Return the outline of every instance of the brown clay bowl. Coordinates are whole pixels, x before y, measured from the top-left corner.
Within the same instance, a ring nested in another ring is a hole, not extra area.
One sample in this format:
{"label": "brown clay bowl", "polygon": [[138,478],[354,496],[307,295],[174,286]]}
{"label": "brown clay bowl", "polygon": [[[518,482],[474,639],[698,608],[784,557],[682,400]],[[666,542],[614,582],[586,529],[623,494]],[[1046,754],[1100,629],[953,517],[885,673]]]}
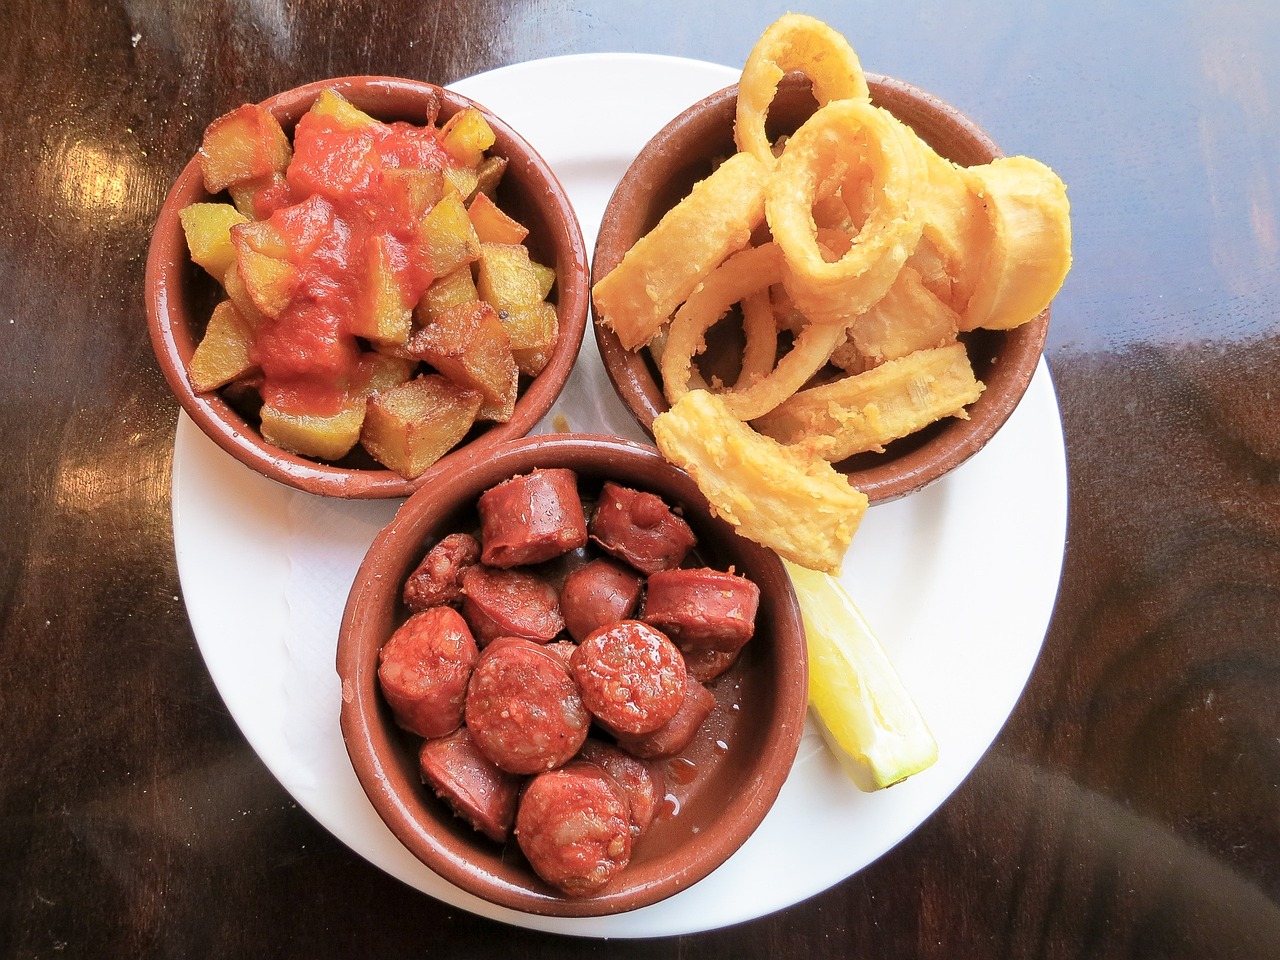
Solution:
{"label": "brown clay bowl", "polygon": [[[1032,321],[1011,331],[978,330],[963,336],[976,375],[987,387],[979,400],[969,407],[969,420],[947,418],[887,446],[884,453],[862,453],[834,465],[874,503],[896,499],[934,482],[981,449],[1009,417],[1027,389],[1042,354],[1049,318],[1048,308]],[[626,251],[723,158],[734,153],[733,127],[737,98],[736,84],[709,96],[676,117],[647,144],[623,176],[606,209],[593,255],[593,282],[619,263]],[[868,75],[872,100],[914,128],[939,154],[965,166],[984,163],[1002,154],[987,135],[953,107],[903,81]],[[594,329],[602,360],[617,392],[643,429],[650,431],[654,417],[668,409],[655,363],[647,350],[625,351],[613,331],[597,322]],[[769,112],[769,132],[774,137],[794,131],[816,108],[808,89],[788,77]],[[703,369],[723,373],[728,383],[736,376],[742,341],[725,334],[722,323],[708,332],[707,352],[699,359]]]}
{"label": "brown clay bowl", "polygon": [[[491,152],[509,160],[498,195],[500,205],[531,229],[526,242],[534,258],[555,268],[560,337],[551,359],[541,373],[523,388],[509,423],[478,425],[445,460],[467,449],[486,449],[528,433],[550,407],[563,388],[578,353],[586,322],[588,283],[586,251],[578,221],[562,185],[533,147],[499,118],[466,97],[423,82],[385,77],[349,77],[315,82],[276,95],[263,102],[289,133],[324,88],[334,89],[358,107],[384,121],[428,122],[428,106],[438,96],[440,123],[468,105],[480,108],[497,137]],[[220,292],[217,283],[190,261],[178,212],[190,203],[210,200],[194,157],[177,179],[159,213],[149,249],[145,282],[147,315],[154,350],[165,377],[184,410],[215,443],[245,465],[277,481],[314,494],[350,498],[406,497],[425,479],[408,480],[378,464],[360,450],[335,463],[320,462],[285,451],[263,440],[256,419],[239,411],[218,392],[195,393],[187,374],[191,358]]]}
{"label": "brown clay bowl", "polygon": [[[807,665],[801,616],[788,578],[776,555],[736,535],[730,526],[711,516],[706,502],[688,475],[666,463],[653,448],[621,440],[583,435],[543,435],[503,444],[484,455],[465,457],[407,500],[390,525],[374,541],[358,573],[343,618],[337,648],[337,668],[342,687],[341,728],[353,766],[373,806],[398,839],[428,867],[462,889],[501,906],[530,913],[574,917],[620,913],[660,901],[702,879],[736,851],[763,819],[791,768],[803,729],[807,700]],[[577,471],[581,493],[590,498],[606,478],[656,493],[681,510],[696,533],[701,560],[726,570],[730,565],[762,587],[756,632],[734,667],[709,684],[718,704],[666,782],[678,802],[678,812],[660,817],[637,842],[631,863],[601,894],[585,899],[565,898],[533,873],[514,839],[502,846],[490,841],[454,815],[420,780],[417,764],[418,739],[398,729],[379,690],[376,672],[380,647],[409,613],[400,600],[401,585],[431,545],[448,532],[479,529],[474,505],[479,494],[500,481],[539,467],[567,467]]]}

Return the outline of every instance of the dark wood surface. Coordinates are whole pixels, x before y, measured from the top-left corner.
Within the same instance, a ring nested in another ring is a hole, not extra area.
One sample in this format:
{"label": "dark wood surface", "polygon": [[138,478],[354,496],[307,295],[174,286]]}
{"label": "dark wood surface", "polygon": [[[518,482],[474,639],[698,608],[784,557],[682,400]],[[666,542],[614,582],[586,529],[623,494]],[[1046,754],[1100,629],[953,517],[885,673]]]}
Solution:
{"label": "dark wood surface", "polygon": [[788,5],[769,2],[446,0],[440,3],[243,0],[215,3],[8,0],[0,9],[0,428],[7,463],[0,473],[0,957],[117,957],[588,956],[1032,958],[1280,958],[1280,298],[1280,8],[1269,0],[1170,2],[811,3],[806,9],[846,33],[868,69],[905,78],[962,108],[1005,148],[1047,160],[1071,186],[1076,265],[1055,308],[1047,353],[1061,407],[1069,460],[1070,524],[1061,591],[1042,655],[1023,697],[990,752],[940,810],[882,860],[821,895],[783,912],[725,930],[664,941],[599,942],[523,932],[444,906],[384,875],[323,831],[274,780],[234,725],[203,665],[184,611],[174,561],[169,492],[177,409],[151,353],[142,308],[143,263],[153,216],[208,120],[237,104],[322,76],[380,72],[443,82],[524,59],[588,51],[649,51],[740,65],[759,31]]}

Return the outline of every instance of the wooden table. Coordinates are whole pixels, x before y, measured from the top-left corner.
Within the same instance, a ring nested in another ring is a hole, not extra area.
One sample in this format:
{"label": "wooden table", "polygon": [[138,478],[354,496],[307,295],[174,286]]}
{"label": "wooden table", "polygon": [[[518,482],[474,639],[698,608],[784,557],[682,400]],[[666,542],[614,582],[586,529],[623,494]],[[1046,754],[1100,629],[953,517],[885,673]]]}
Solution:
{"label": "wooden table", "polygon": [[601,942],[525,932],[448,907],[388,877],[322,830],[274,779],[233,723],[199,655],[178,586],[169,506],[177,407],[152,356],[142,309],[143,265],[152,221],[166,191],[211,118],[240,103],[322,76],[384,72],[443,83],[521,60],[581,52],[649,51],[740,66],[755,38],[786,4],[565,2],[65,3],[12,0],[0,11],[0,171],[0,434],[9,457],[0,485],[6,529],[0,541],[0,957],[414,956],[987,957],[1280,957],[1280,417],[1276,417],[1280,347],[1280,8],[1269,2],[858,4],[815,2],[806,9],[847,34],[868,69],[907,79],[963,109],[1007,150],[1043,158],[1071,185],[1076,265],[1055,307],[1047,351],[1066,437],[1070,516],[1061,589],[1041,657],[1005,729],[960,789],[894,851],[837,886],[790,909],[731,928],[667,941]]}

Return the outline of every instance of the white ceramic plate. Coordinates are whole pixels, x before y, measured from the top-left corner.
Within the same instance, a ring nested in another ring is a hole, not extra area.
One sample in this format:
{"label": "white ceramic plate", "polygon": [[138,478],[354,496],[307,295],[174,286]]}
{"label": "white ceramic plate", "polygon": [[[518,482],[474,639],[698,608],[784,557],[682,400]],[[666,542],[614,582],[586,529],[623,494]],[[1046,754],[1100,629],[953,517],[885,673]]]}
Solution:
{"label": "white ceramic plate", "polygon": [[[478,914],[525,927],[582,936],[647,937],[703,931],[761,916],[801,901],[848,877],[893,847],[934,811],[968,774],[1004,724],[1028,678],[1047,628],[1059,581],[1066,525],[1066,469],[1060,419],[1048,371],[1042,363],[1021,405],[998,436],[967,464],[917,496],[870,509],[845,564],[845,582],[882,640],[938,739],[941,757],[933,768],[890,790],[864,795],[846,780],[810,724],[793,771],[768,817],[740,851],[701,883],[657,905],[606,919],[541,918],[497,907],[464,893],[430,872],[400,846],[369,804],[348,762],[338,726],[339,691],[333,660],[342,605],[358,564],[377,530],[391,518],[397,502],[354,503],[311,497],[260,478],[214,447],[184,415],[179,422],[174,456],[173,511],[178,568],[191,623],[213,680],[250,743],[285,788],[327,829],[378,867],[440,900]],[[569,191],[592,249],[600,216],[617,179],[648,138],[690,103],[736,80],[736,70],[700,62],[643,55],[585,55],[529,62],[483,74],[453,85],[503,116],[542,152]],[[570,385],[539,429],[609,432],[644,439],[612,391],[589,334]]]}

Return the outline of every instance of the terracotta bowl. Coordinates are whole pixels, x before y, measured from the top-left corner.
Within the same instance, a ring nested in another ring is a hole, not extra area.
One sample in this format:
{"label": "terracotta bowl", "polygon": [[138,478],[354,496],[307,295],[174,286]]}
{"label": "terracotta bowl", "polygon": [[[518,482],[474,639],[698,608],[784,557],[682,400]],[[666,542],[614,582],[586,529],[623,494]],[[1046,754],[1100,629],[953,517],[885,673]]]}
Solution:
{"label": "terracotta bowl", "polygon": [[[863,453],[834,465],[874,502],[892,500],[918,490],[954,469],[983,447],[1009,417],[1029,385],[1042,353],[1049,320],[1048,308],[1032,321],[1012,331],[977,331],[963,335],[976,376],[987,386],[980,399],[969,408],[969,420],[947,418],[889,445],[884,453]],[[738,87],[731,86],[698,102],[668,124],[644,148],[621,179],[605,211],[593,256],[593,282],[619,263],[626,251],[699,181],[711,172],[713,162],[734,153],[733,127]],[[984,163],[1002,154],[989,137],[958,111],[931,95],[901,81],[868,75],[872,100],[914,128],[939,154],[965,166]],[[612,331],[598,322],[593,325],[602,360],[617,392],[642,427],[650,432],[653,419],[668,408],[657,369],[647,350],[625,351]],[[787,80],[769,113],[769,132],[773,137],[794,131],[816,108],[806,87]],[[726,335],[721,324],[709,331],[707,352],[698,360],[703,369],[722,373],[727,383],[736,376],[742,341]]]}
{"label": "terracotta bowl", "polygon": [[[381,120],[426,123],[429,103],[439,96],[439,122],[470,105],[480,108],[497,137],[491,152],[509,160],[497,197],[501,206],[531,229],[526,242],[535,260],[555,267],[560,336],[552,357],[542,372],[522,390],[512,418],[508,423],[479,425],[446,459],[466,449],[485,449],[526,434],[549,409],[566,382],[578,352],[585,327],[588,296],[586,251],[580,227],[563,187],[538,153],[502,120],[466,97],[423,82],[383,77],[350,77],[316,82],[276,95],[263,102],[289,133],[324,88],[334,89],[360,108]],[[195,393],[187,375],[191,358],[220,292],[217,283],[190,261],[178,212],[190,203],[210,200],[194,157],[177,179],[159,213],[149,251],[145,282],[147,315],[155,353],[168,382],[184,410],[213,441],[244,464],[273,479],[314,494],[352,498],[405,497],[426,479],[408,480],[382,466],[359,450],[333,464],[297,456],[264,441],[255,418],[238,412],[219,392]]]}
{"label": "terracotta bowl", "polygon": [[[597,916],[627,911],[660,901],[704,878],[738,849],[766,815],[792,766],[803,729],[807,700],[807,665],[801,616],[788,578],[775,554],[737,536],[728,525],[710,515],[706,502],[688,476],[665,462],[653,448],[610,438],[582,435],[542,435],[501,445],[484,456],[470,456],[408,499],[391,524],[374,541],[358,573],[345,610],[337,647],[337,666],[342,688],[341,725],[350,759],[373,806],[399,840],[429,868],[462,889],[491,902],[520,911],[557,916]],[[718,704],[680,759],[668,761],[667,788],[679,810],[662,815],[636,843],[631,863],[596,897],[566,898],[535,876],[514,840],[498,846],[460,820],[421,782],[417,766],[418,739],[398,729],[379,690],[376,673],[380,647],[409,613],[400,600],[401,585],[431,545],[448,532],[479,529],[474,505],[479,494],[499,482],[539,467],[568,467],[577,472],[581,492],[590,499],[606,478],[655,493],[680,510],[697,535],[700,560],[721,569],[732,567],[762,587],[756,632],[733,668],[709,684]]]}

